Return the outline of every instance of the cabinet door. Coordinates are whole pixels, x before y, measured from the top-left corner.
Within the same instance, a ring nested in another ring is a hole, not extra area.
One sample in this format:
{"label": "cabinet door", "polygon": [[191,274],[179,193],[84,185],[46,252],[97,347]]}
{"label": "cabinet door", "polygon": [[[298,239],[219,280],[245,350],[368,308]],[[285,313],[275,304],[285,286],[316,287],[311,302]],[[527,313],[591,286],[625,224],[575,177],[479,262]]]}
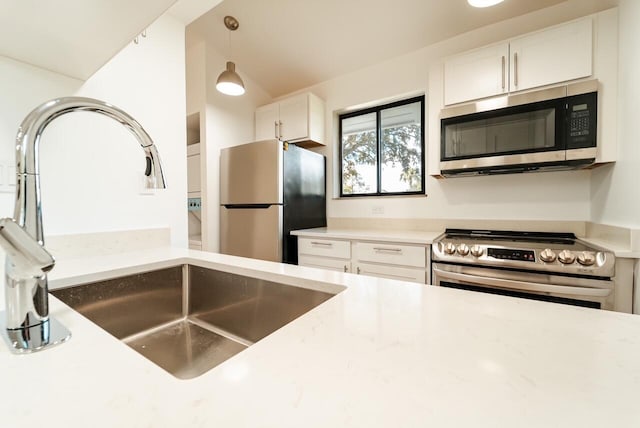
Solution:
{"label": "cabinet door", "polygon": [[510,91],[518,91],[590,76],[592,72],[592,58],[593,54],[592,39],[592,19],[591,17],[511,40],[510,47]]}
{"label": "cabinet door", "polygon": [[278,103],[268,104],[257,108],[255,114],[255,133],[256,135],[255,140],[257,141],[278,138],[278,128],[277,124],[279,119],[279,107]]}
{"label": "cabinet door", "polygon": [[502,44],[489,46],[449,58],[444,65],[444,99],[445,105],[453,104],[502,94],[508,92],[508,68],[509,46],[506,42]]}
{"label": "cabinet door", "polygon": [[344,260],[327,258],[310,256],[299,255],[298,260],[298,265],[301,266],[311,267],[325,269],[340,272],[351,272],[351,264],[349,260]]}
{"label": "cabinet door", "polygon": [[365,263],[354,263],[352,266],[353,272],[362,275],[398,280],[421,283],[424,284],[426,277],[426,270],[417,268],[405,268],[399,267]]}
{"label": "cabinet door", "polygon": [[308,94],[301,94],[281,101],[279,104],[280,114],[280,135],[282,141],[287,141],[303,140],[309,138],[308,103]]}

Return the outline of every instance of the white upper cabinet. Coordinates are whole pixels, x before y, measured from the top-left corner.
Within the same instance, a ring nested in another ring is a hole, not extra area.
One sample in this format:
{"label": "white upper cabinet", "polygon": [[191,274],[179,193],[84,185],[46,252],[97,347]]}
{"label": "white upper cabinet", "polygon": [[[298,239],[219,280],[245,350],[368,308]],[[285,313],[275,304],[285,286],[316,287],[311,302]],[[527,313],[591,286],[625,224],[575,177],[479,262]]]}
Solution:
{"label": "white upper cabinet", "polygon": [[292,143],[298,143],[303,146],[324,145],[324,101],[309,92],[287,98],[281,101],[256,108],[255,119],[256,141],[275,138]]}
{"label": "white upper cabinet", "polygon": [[482,48],[450,58],[444,65],[445,80],[444,84],[445,104],[450,105],[470,100],[488,97],[507,93],[509,80],[508,75],[509,43],[503,43]]}
{"label": "white upper cabinet", "polygon": [[280,138],[284,141],[292,141],[306,138],[309,134],[309,126],[310,122],[308,116],[309,109],[308,104],[309,94],[303,94],[283,100],[279,104],[279,110],[280,116],[279,121],[280,131]]}
{"label": "white upper cabinet", "polygon": [[589,17],[519,37],[499,44],[478,49],[448,58],[444,64],[444,104],[449,105],[533,88],[591,76],[593,72],[593,19]]}
{"label": "white upper cabinet", "polygon": [[590,76],[592,72],[593,54],[592,37],[592,18],[587,18],[539,32],[524,36],[510,41],[510,91],[519,91]]}
{"label": "white upper cabinet", "polygon": [[275,138],[279,138],[279,103],[274,103],[268,105],[262,106],[256,109],[255,114],[255,123],[256,141],[257,141]]}
{"label": "white upper cabinet", "polygon": [[0,16],[0,55],[78,79],[86,80],[130,42],[135,37],[168,9],[176,0],[69,0],[64,2],[38,1],[3,1]]}

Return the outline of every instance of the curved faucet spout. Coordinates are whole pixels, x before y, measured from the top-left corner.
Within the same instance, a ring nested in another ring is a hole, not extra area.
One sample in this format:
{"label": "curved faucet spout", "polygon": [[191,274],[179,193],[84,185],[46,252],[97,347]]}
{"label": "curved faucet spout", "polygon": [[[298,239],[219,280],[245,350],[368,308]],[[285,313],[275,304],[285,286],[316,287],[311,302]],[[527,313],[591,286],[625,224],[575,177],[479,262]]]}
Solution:
{"label": "curved faucet spout", "polygon": [[39,166],[39,146],[41,137],[44,130],[53,120],[65,114],[78,111],[88,111],[102,114],[115,120],[131,131],[138,141],[145,153],[145,185],[150,188],[165,188],[166,186],[159,155],[152,139],[140,124],[127,113],[115,106],[99,100],[81,97],[65,97],[51,100],[42,104],[26,116],[19,128],[16,140],[16,169],[18,186],[14,216],[15,220],[40,243],[44,246],[40,205]]}
{"label": "curved faucet spout", "polygon": [[[55,119],[67,113],[78,111],[86,111],[99,113],[114,119],[132,132],[140,144],[145,154],[145,166],[146,186],[152,188],[165,188],[166,186],[159,155],[152,139],[139,123],[124,111],[108,103],[94,99],[79,97],[67,97],[51,100],[41,105],[28,114],[19,127],[16,139],[16,166],[17,178],[16,201],[14,219],[32,237],[44,246],[44,236],[42,226],[41,202],[39,176],[39,144],[44,129]],[[39,278],[17,278],[11,263],[6,262],[6,283],[5,287],[7,311],[6,326],[8,330],[26,330],[42,324],[48,324],[48,289],[46,275]],[[48,325],[42,325],[42,331],[48,331]]]}
{"label": "curved faucet spout", "polygon": [[145,173],[146,177],[154,177],[153,181],[157,184],[157,188],[165,188],[165,184],[161,166],[153,140],[139,123],[127,113],[117,107],[105,102],[91,98],[79,97],[65,97],[51,100],[42,104],[26,116],[19,128],[16,140],[17,146],[16,168],[18,174],[38,174],[39,169],[38,160],[38,147],[40,138],[45,128],[58,117],[70,112],[85,111],[100,113],[117,121],[133,133],[146,153],[147,159],[147,165]]}

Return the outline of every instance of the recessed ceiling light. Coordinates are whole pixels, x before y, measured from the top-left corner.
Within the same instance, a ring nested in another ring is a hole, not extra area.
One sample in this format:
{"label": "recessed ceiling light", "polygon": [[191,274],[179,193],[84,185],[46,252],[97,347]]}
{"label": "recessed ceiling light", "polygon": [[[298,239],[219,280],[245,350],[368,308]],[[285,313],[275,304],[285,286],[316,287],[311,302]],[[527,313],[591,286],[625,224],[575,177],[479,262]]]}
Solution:
{"label": "recessed ceiling light", "polygon": [[503,0],[467,0],[470,5],[475,7],[482,8],[492,6],[502,2]]}

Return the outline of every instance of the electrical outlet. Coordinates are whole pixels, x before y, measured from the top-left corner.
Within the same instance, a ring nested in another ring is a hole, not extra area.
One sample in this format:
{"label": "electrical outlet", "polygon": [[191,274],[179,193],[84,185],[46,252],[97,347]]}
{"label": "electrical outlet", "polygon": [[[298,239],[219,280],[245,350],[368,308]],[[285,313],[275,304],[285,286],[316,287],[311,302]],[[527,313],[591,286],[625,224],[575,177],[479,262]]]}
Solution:
{"label": "electrical outlet", "polygon": [[384,213],[384,207],[382,206],[373,206],[372,209],[372,214],[375,215],[383,215]]}
{"label": "electrical outlet", "polygon": [[8,185],[11,186],[15,186],[16,184],[16,166],[14,165],[10,165],[7,167],[8,173]]}
{"label": "electrical outlet", "polygon": [[191,211],[200,211],[201,209],[201,198],[188,198],[188,210]]}
{"label": "electrical outlet", "polygon": [[0,193],[8,193],[12,194],[15,192],[16,180],[16,169],[15,165],[13,161],[5,160],[0,159]]}

